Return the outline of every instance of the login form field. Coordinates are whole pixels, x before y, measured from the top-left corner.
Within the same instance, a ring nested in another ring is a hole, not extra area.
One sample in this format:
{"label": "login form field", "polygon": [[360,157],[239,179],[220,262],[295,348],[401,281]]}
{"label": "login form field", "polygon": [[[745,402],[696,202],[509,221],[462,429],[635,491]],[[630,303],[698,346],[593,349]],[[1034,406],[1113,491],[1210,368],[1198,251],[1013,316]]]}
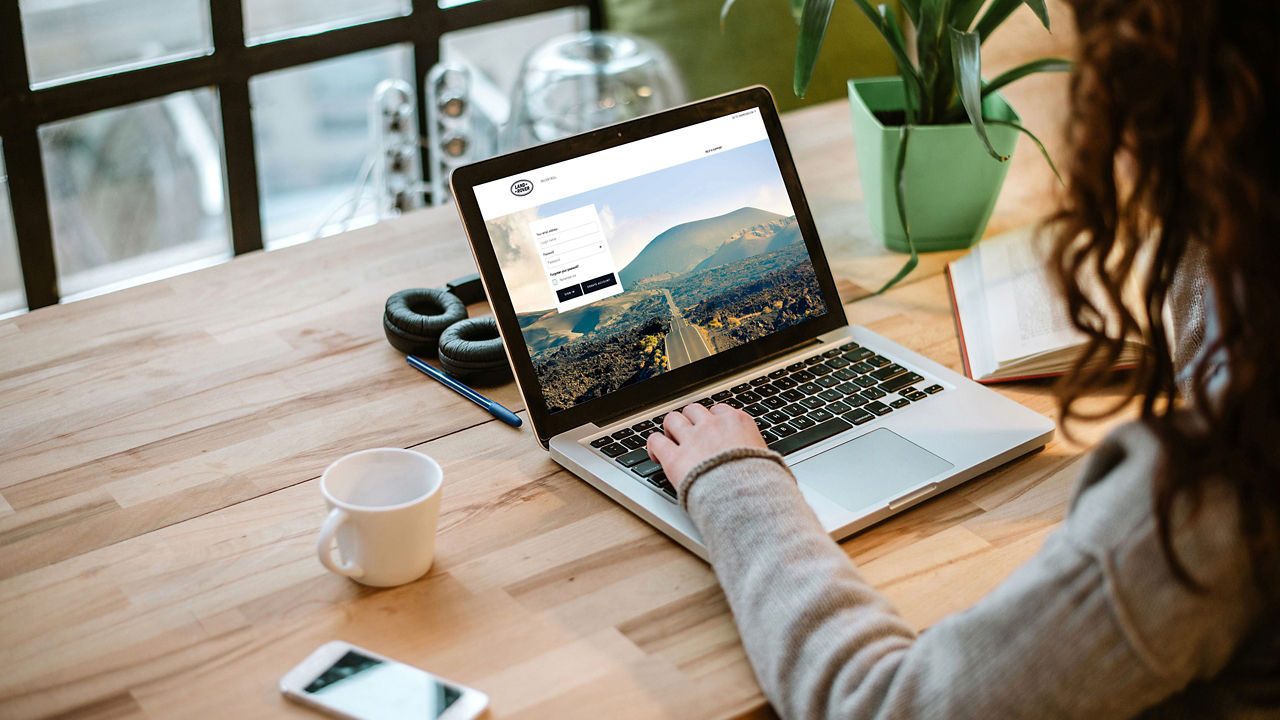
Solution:
{"label": "login form field", "polygon": [[617,274],[615,264],[603,231],[598,213],[594,205],[587,205],[575,209],[532,221],[529,226],[536,243],[545,273],[556,298],[558,311],[562,312],[624,292]]}

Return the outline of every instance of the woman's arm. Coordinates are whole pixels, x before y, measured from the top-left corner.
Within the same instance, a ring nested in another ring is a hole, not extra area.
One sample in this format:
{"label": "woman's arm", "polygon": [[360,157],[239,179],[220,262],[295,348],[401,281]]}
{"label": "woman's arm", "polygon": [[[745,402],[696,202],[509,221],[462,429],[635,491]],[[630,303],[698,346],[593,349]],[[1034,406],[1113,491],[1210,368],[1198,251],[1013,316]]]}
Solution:
{"label": "woman's arm", "polygon": [[[1210,592],[1199,598],[1177,584],[1161,561],[1140,496],[1116,495],[1132,485],[1122,477],[1092,484],[1103,490],[1075,503],[1075,512],[1089,512],[1089,519],[1052,535],[1038,555],[974,607],[944,619],[918,637],[885,599],[864,581],[842,550],[824,533],[779,457],[741,457],[721,463],[692,457],[713,441],[695,429],[707,419],[695,410],[687,429],[675,418],[676,434],[650,451],[680,472],[701,463],[691,478],[667,473],[683,484],[680,495],[701,532],[761,685],[776,709],[785,718],[852,717],[1127,717],[1176,693],[1195,677],[1208,677],[1225,663],[1248,623],[1239,601],[1241,566],[1226,567]],[[1090,465],[1099,477],[1151,470],[1122,458]],[[702,429],[723,430],[723,422]]]}

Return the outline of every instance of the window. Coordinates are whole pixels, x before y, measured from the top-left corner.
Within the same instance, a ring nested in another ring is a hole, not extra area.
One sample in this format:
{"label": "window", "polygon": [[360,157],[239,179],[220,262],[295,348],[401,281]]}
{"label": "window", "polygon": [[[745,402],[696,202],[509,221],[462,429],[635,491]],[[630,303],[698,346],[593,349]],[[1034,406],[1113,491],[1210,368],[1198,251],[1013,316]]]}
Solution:
{"label": "window", "polygon": [[[24,0],[0,5],[0,168],[10,171],[0,199],[0,315],[27,306],[35,308],[177,273],[240,254],[308,239],[333,216],[350,225],[369,221],[358,201],[346,200],[361,171],[367,100],[379,80],[399,77],[415,86],[421,108],[423,75],[441,56],[441,37],[496,22],[569,8],[583,8],[593,27],[600,27],[600,0]],[[298,150],[303,136],[332,148],[322,162]],[[520,51],[504,47],[515,67]],[[307,101],[290,107],[289,96]]]}

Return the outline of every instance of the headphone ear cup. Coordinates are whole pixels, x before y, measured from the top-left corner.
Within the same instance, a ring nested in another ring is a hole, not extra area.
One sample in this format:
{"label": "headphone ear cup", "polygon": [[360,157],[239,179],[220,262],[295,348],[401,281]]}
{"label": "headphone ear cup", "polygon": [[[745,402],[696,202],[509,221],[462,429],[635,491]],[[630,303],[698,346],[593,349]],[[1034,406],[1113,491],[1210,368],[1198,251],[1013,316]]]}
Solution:
{"label": "headphone ear cup", "polygon": [[430,357],[436,355],[439,339],[445,329],[467,317],[466,306],[458,298],[444,290],[427,288],[418,288],[400,291],[390,296],[386,302],[383,320],[384,333],[392,346],[404,353]]}
{"label": "headphone ear cup", "polygon": [[511,378],[511,372],[494,317],[488,316],[463,320],[447,328],[439,339],[439,361],[445,371],[462,379],[466,379],[476,384],[499,384]]}

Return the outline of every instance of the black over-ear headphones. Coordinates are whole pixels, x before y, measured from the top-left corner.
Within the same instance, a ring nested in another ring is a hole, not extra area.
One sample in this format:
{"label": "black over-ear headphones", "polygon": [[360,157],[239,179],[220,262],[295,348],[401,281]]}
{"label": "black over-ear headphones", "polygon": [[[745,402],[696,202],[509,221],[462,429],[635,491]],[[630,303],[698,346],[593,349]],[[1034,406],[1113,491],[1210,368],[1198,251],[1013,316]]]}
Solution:
{"label": "black over-ear headphones", "polygon": [[390,344],[398,350],[421,357],[438,356],[441,365],[446,372],[476,384],[499,384],[512,377],[494,317],[467,318],[466,304],[484,299],[484,291],[477,274],[450,282],[446,289],[422,288],[402,290],[390,296],[386,302],[383,320],[384,331]]}

